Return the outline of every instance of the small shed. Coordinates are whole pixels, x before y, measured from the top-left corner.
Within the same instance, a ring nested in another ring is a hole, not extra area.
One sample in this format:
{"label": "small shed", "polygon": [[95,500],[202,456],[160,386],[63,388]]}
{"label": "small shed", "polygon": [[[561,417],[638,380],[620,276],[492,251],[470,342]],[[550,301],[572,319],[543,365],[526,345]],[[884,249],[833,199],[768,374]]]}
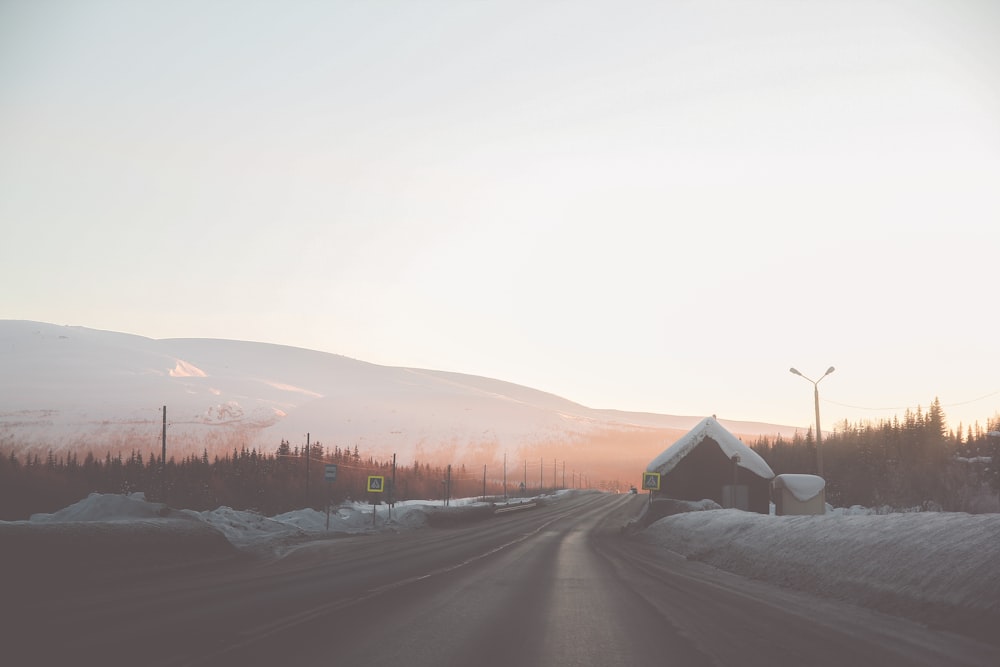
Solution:
{"label": "small shed", "polygon": [[653,460],[647,467],[647,471],[660,473],[660,490],[653,493],[653,498],[668,498],[691,501],[710,499],[725,508],[734,508],[768,514],[770,510],[770,483],[775,475],[764,459],[727,430],[713,417],[707,417]]}
{"label": "small shed", "polygon": [[775,515],[825,515],[825,481],[822,477],[806,474],[782,474],[775,477],[772,484]]}

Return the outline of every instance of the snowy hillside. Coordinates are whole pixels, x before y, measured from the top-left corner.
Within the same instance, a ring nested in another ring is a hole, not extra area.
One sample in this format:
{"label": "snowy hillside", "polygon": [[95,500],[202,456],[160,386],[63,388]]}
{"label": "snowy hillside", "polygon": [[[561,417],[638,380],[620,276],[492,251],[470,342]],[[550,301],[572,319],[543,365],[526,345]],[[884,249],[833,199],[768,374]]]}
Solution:
{"label": "snowy hillside", "polygon": [[[404,460],[453,460],[464,452],[473,452],[478,461],[497,461],[506,453],[533,457],[552,455],[553,446],[581,450],[615,447],[635,470],[702,418],[590,409],[554,395],[498,380],[447,372],[381,366],[332,354],[263,343],[205,339],[151,339],[133,335],[33,322],[0,320],[0,449],[40,451],[78,449],[158,451],[162,432],[161,406],[166,406],[170,454],[230,451],[243,446],[273,451],[283,438],[303,446],[306,434],[328,446],[355,447],[380,457],[397,453]],[[720,420],[736,433],[791,433],[791,429],[768,425]]]}

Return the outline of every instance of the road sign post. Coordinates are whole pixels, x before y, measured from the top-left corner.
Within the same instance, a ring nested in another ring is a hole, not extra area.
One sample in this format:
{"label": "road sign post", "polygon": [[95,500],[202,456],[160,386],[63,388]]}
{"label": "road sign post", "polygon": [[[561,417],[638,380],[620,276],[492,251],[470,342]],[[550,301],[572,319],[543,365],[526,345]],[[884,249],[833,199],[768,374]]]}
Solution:
{"label": "road sign post", "polygon": [[[367,481],[367,489],[369,493],[383,493],[385,486],[385,476],[368,476]],[[373,499],[372,503],[373,507],[373,528],[376,524],[377,508],[376,503]]]}
{"label": "road sign post", "polygon": [[659,472],[643,472],[643,479],[642,488],[651,491],[657,490],[656,491],[660,490],[661,480],[661,476]]}
{"label": "road sign post", "polygon": [[326,530],[329,531],[330,519],[331,491],[332,484],[335,480],[337,475],[337,464],[326,464],[324,471],[324,478],[327,483],[328,495],[327,493],[326,514]]}
{"label": "road sign post", "polygon": [[649,491],[649,503],[652,503],[652,495],[653,491],[659,491],[661,487],[661,473],[645,471],[642,478],[642,488]]}
{"label": "road sign post", "polygon": [[396,453],[393,454],[392,471],[392,475],[389,486],[390,487],[389,498],[389,518],[391,521],[392,513],[396,499]]}

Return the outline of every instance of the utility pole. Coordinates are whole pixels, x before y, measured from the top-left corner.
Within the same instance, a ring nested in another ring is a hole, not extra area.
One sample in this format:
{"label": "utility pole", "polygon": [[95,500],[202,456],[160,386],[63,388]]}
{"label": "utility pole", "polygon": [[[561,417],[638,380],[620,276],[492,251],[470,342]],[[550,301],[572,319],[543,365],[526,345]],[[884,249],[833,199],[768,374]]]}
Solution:
{"label": "utility pole", "polygon": [[392,480],[389,497],[389,517],[391,520],[392,514],[392,510],[395,504],[396,482],[396,453],[393,454],[392,473]]}
{"label": "utility pole", "polygon": [[504,467],[503,480],[504,500],[507,501],[507,454],[505,451],[504,458]]}
{"label": "utility pole", "polygon": [[445,506],[450,506],[451,489],[452,467],[449,463],[447,470],[446,495]]}
{"label": "utility pole", "polygon": [[164,404],[162,411],[162,442],[161,465],[161,501],[165,503],[166,499],[167,484],[166,483],[166,435],[167,429],[166,412],[167,408]]}
{"label": "utility pole", "polygon": [[309,470],[310,448],[310,435],[311,434],[307,433],[306,454],[306,463],[305,467],[306,473],[305,487],[306,503],[306,507],[309,508]]}

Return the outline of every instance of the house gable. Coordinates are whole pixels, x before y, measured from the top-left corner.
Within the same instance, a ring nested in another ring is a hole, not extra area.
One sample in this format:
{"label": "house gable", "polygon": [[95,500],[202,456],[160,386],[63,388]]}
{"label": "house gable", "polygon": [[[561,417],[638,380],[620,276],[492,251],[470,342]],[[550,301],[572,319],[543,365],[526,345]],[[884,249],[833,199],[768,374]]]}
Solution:
{"label": "house gable", "polygon": [[647,470],[661,473],[661,489],[655,496],[691,501],[710,499],[723,506],[739,507],[762,513],[768,513],[770,506],[770,481],[774,475],[767,463],[756,453],[727,431],[714,418],[707,418],[682,438],[668,448],[648,466]]}

